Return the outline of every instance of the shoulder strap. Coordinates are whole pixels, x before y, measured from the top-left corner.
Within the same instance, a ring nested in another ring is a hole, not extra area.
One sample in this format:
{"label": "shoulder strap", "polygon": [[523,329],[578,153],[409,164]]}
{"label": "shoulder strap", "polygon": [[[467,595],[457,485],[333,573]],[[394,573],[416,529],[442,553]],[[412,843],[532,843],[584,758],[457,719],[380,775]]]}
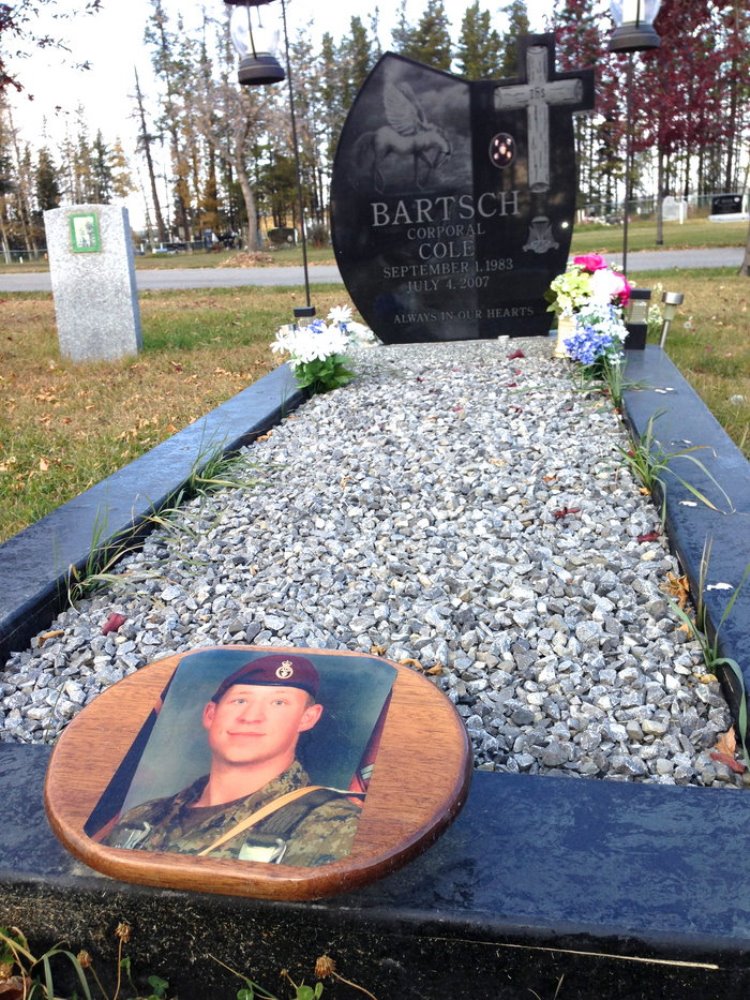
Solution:
{"label": "shoulder strap", "polygon": [[265,819],[290,804],[303,797],[322,790],[345,796],[358,797],[365,797],[357,793],[318,785],[309,785],[286,793],[267,803],[242,820],[207,847],[198,852],[196,856],[205,856],[218,849],[240,834],[252,828]]}

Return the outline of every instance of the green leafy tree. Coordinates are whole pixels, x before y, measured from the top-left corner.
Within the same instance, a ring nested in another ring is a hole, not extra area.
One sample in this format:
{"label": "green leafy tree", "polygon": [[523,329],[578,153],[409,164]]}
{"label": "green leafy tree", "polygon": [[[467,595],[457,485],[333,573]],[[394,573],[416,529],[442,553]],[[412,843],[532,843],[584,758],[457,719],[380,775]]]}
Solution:
{"label": "green leafy tree", "polygon": [[481,10],[479,0],[475,0],[466,10],[462,22],[456,57],[458,73],[471,80],[494,78],[500,75],[500,63],[501,41],[499,34],[492,26],[489,10]]}
{"label": "green leafy tree", "polygon": [[104,141],[101,130],[99,130],[92,145],[91,154],[91,176],[90,197],[93,202],[101,204],[110,204],[113,192],[113,174],[111,164],[111,153]]}
{"label": "green leafy tree", "polygon": [[377,60],[378,56],[377,39],[371,36],[359,17],[351,17],[349,35],[342,40],[337,51],[337,55],[341,84],[341,101],[344,111],[348,111],[365,79]]}
{"label": "green leafy tree", "polygon": [[504,78],[515,77],[518,73],[519,58],[518,43],[518,38],[529,33],[529,22],[526,3],[522,0],[514,0],[501,10],[507,20],[508,26],[500,46],[499,75]]}
{"label": "green leafy tree", "polygon": [[39,213],[59,207],[61,199],[61,192],[58,180],[58,172],[51,154],[45,146],[38,151],[35,178],[35,194]]}
{"label": "green leafy tree", "polygon": [[404,6],[402,5],[399,23],[392,35],[395,50],[403,55],[440,70],[450,70],[452,59],[450,25],[442,0],[427,0],[427,5],[415,28],[410,28],[406,19]]}

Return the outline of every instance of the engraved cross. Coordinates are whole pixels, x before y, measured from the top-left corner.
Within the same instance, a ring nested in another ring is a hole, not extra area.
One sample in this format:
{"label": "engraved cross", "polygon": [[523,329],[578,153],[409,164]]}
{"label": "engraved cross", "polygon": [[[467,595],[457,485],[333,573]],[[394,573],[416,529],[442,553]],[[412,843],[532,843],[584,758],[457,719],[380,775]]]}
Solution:
{"label": "engraved cross", "polygon": [[550,106],[562,106],[580,104],[584,94],[583,82],[579,79],[549,81],[548,50],[547,46],[530,46],[527,51],[527,83],[496,88],[494,96],[495,109],[499,111],[511,111],[527,108],[528,132],[528,160],[529,186],[534,193],[548,191],[550,184],[550,141],[549,110]]}

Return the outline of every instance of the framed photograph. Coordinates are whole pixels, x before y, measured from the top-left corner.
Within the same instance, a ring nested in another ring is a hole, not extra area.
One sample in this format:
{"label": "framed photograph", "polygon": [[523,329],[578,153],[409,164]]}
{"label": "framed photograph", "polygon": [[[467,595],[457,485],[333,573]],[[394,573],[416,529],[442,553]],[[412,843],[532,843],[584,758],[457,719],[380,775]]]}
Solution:
{"label": "framed photograph", "polygon": [[465,727],[454,706],[432,681],[406,666],[370,654],[338,650],[232,645],[169,655],[130,674],[87,705],[63,732],[52,753],[45,783],[45,806],[52,829],[73,854],[96,870],[125,881],[163,887],[273,899],[311,899],[353,889],[391,872],[427,848],[455,817],[466,799],[472,770],[471,750]]}
{"label": "framed photograph", "polygon": [[71,240],[71,248],[73,253],[94,253],[101,252],[101,240],[98,213],[93,212],[82,212],[69,215],[69,221]]}
{"label": "framed photograph", "polygon": [[152,714],[144,725],[86,825],[86,832],[100,843],[124,849],[163,851],[235,860],[319,866],[349,855],[373,771],[396,670],[385,661],[369,658],[354,671],[349,660],[321,653],[221,648],[187,654],[179,664]]}

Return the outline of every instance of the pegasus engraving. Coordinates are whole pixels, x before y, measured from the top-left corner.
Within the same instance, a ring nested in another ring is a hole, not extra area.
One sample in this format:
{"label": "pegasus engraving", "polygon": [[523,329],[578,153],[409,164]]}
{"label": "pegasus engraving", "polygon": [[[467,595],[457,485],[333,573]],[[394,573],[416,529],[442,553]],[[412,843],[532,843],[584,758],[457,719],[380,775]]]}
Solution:
{"label": "pegasus engraving", "polygon": [[385,190],[387,163],[391,157],[411,157],[413,161],[413,178],[415,186],[421,190],[428,184],[432,174],[451,153],[451,145],[443,130],[427,120],[426,116],[411,86],[406,82],[397,83],[387,82],[384,87],[383,99],[385,114],[388,124],[360,136],[354,145],[354,154],[358,162],[372,171],[373,184],[376,190],[381,193]]}

